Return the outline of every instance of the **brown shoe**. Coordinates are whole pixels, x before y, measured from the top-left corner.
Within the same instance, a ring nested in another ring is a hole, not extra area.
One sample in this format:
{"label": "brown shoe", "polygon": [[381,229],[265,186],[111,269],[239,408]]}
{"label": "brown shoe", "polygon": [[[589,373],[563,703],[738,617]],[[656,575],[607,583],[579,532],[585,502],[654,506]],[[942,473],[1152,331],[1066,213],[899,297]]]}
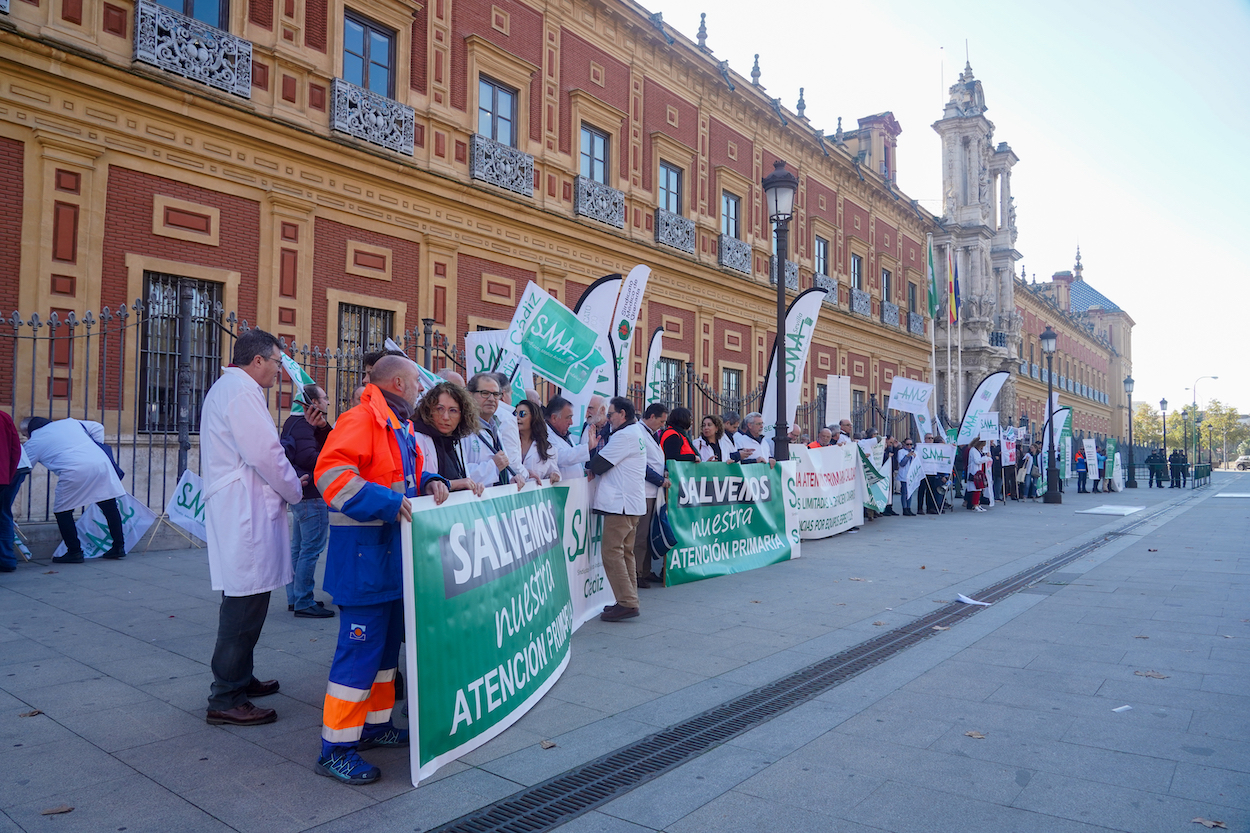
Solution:
{"label": "brown shoe", "polygon": [[246,695],[249,699],[253,699],[271,695],[277,693],[280,688],[279,681],[275,680],[263,681],[263,682],[253,678],[246,690]]}
{"label": "brown shoe", "polygon": [[272,709],[258,708],[250,702],[246,701],[241,705],[229,710],[218,710],[208,709],[206,715],[206,722],[211,725],[256,726],[275,722],[277,718],[276,711]]}
{"label": "brown shoe", "polygon": [[604,610],[600,617],[601,620],[607,622],[613,622],[635,617],[639,616],[639,609],[636,607],[628,607],[617,604]]}

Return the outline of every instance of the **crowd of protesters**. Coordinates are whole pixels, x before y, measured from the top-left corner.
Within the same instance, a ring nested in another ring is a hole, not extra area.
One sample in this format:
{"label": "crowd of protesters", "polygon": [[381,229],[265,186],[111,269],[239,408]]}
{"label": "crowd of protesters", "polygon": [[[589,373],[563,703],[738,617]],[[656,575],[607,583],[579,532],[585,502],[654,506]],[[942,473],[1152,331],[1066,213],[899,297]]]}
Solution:
{"label": "crowd of protesters", "polygon": [[[552,483],[584,476],[594,483],[590,511],[601,519],[602,565],[616,601],[601,612],[603,622],[616,622],[640,616],[639,590],[664,583],[664,547],[654,542],[669,482],[668,462],[774,466],[778,456],[760,412],[708,414],[696,424],[691,409],[652,402],[640,414],[627,397],[590,397],[579,432],[572,431],[578,408],[560,395],[542,404],[536,391],[514,392],[508,375],[484,371],[467,379],[447,369],[436,384],[424,383],[416,364],[398,351],[366,354],[362,384],[352,392],[351,405],[333,424],[326,390],[312,383],[296,391],[297,407],[277,431],[265,396],[282,374],[279,341],[270,334],[253,328],[236,339],[231,363],[204,398],[200,432],[209,567],[213,589],[222,593],[206,719],[209,724],[252,726],[276,721],[276,711],[251,702],[279,691],[279,681],[256,678],[252,658],[275,590],[286,589],[288,612],[297,618],[330,619],[337,613],[315,598],[315,577],[322,554],[326,556],[323,587],[338,608],[339,634],[324,703],[319,773],[354,786],[375,782],[381,771],[358,754],[373,747],[405,747],[410,736],[390,719],[403,685],[397,662],[404,633],[400,527],[412,517],[413,500],[426,494],[441,504],[453,491],[482,495],[486,487]],[[126,494],[99,422],[29,418],[19,427],[0,411],[0,573],[15,570],[12,500],[37,462],[58,475],[53,509],[67,551],[53,562],[78,563],[84,560],[73,511],[95,503],[109,528],[108,560],[124,558],[127,550],[119,502]],[[891,495],[883,510],[864,509],[866,520],[950,513],[960,493],[966,509],[981,512],[994,501],[1037,501],[1043,466],[1040,444],[1023,443],[1008,461],[999,443],[979,440],[958,448],[952,473],[911,476],[920,463],[914,439],[854,430],[849,418],[807,437],[795,427],[789,442],[815,448],[855,443],[887,468]],[[1147,461],[1153,486],[1170,468],[1173,487],[1182,481],[1186,460],[1164,458],[1160,449]],[[1106,472],[1102,449],[1094,462],[1075,455],[1078,491],[1085,492],[1090,468]]]}

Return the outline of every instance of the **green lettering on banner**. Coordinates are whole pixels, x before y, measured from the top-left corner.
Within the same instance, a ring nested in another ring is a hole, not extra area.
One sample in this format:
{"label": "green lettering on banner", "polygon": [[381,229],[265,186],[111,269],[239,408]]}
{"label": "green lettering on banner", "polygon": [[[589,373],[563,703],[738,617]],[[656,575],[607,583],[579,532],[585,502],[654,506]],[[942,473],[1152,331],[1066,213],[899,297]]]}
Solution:
{"label": "green lettering on banner", "polygon": [[669,461],[667,465],[671,486],[667,494],[667,513],[676,541],[667,558],[665,579],[668,586],[746,571],[788,560],[796,555],[793,551],[799,540],[797,516],[786,517],[786,494],[794,495],[794,463],[790,462],[771,467],[762,464],[688,463]]}
{"label": "green lettering on banner", "polygon": [[416,767],[421,778],[499,734],[529,709],[554,683],[566,665],[574,622],[563,537],[566,490],[549,487],[516,490],[501,486],[480,499],[460,499],[438,508],[431,504],[413,512],[410,541],[412,586],[407,614],[415,623],[417,714]]}

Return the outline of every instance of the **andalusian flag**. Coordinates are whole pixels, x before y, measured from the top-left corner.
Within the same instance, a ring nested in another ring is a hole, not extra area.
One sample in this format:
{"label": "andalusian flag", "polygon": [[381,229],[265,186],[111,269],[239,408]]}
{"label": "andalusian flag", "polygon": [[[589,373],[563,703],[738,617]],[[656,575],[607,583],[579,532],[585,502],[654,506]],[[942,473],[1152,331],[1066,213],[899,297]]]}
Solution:
{"label": "andalusian flag", "polygon": [[933,238],[931,234],[927,238],[928,295],[929,318],[935,319],[939,305],[933,246]]}
{"label": "andalusian flag", "polygon": [[290,378],[295,389],[292,397],[291,414],[300,414],[304,412],[303,391],[304,385],[314,384],[314,380],[307,374],[291,356],[284,352],[281,355],[282,365]]}

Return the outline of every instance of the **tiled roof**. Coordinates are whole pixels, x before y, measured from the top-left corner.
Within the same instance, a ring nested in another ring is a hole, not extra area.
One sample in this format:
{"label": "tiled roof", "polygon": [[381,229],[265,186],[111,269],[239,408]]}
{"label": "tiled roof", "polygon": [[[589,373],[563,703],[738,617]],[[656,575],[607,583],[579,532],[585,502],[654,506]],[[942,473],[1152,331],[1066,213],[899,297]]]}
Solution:
{"label": "tiled roof", "polygon": [[1120,307],[1083,281],[1075,281],[1070,284],[1070,312],[1075,313],[1083,313],[1093,306],[1098,306],[1107,311],[1120,311]]}

